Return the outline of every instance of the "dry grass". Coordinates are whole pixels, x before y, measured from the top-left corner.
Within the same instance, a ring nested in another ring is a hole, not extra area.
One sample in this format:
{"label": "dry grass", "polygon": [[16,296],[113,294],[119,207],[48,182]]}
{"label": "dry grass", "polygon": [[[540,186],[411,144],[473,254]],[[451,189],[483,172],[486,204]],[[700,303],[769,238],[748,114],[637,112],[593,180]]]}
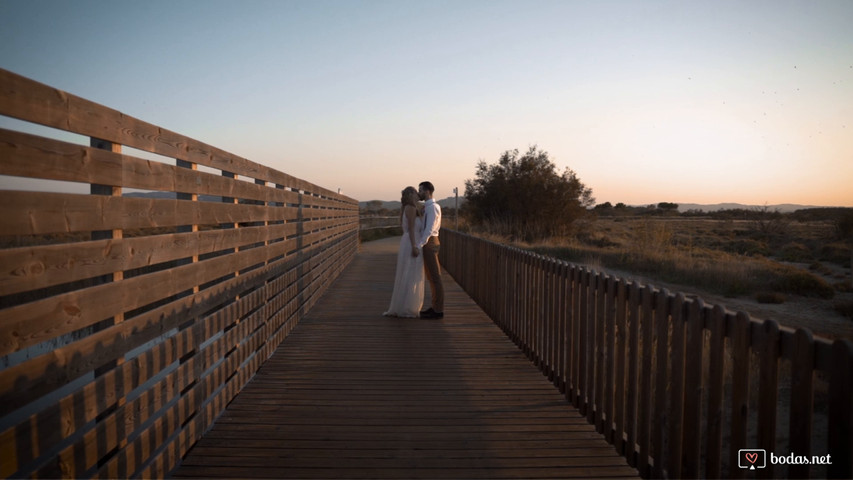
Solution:
{"label": "dry grass", "polygon": [[[832,224],[818,222],[790,224],[785,233],[770,237],[754,228],[750,222],[672,218],[634,218],[630,219],[603,219],[580,223],[574,236],[533,243],[514,243],[519,246],[544,254],[569,261],[651,277],[659,281],[689,286],[727,296],[752,296],[769,293],[831,299],[835,293],[833,285],[825,279],[826,272],[849,266],[849,247],[832,239]],[[841,262],[831,270],[823,262]],[[811,270],[802,267],[794,262],[813,266]],[[782,297],[775,295],[775,301]]]}

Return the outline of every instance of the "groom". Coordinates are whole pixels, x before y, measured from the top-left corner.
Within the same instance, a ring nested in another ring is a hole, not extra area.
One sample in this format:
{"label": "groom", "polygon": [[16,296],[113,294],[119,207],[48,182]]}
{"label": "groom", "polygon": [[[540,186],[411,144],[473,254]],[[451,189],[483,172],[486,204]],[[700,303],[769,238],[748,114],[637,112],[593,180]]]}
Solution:
{"label": "groom", "polygon": [[441,223],[441,207],[433,200],[434,187],[430,182],[426,181],[419,184],[419,198],[425,201],[425,221],[423,233],[418,240],[418,247],[423,249],[423,260],[425,275],[430,285],[432,304],[431,308],[420,312],[420,317],[428,319],[442,319],[444,307],[444,290],[441,277],[441,272],[438,257],[440,247],[439,234]]}

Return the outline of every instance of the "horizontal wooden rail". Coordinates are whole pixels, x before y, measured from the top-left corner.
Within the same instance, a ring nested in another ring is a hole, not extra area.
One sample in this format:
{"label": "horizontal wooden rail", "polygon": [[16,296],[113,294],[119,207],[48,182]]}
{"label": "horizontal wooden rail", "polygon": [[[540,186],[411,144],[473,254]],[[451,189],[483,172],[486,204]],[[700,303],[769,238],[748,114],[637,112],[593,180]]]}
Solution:
{"label": "horizontal wooden rail", "polygon": [[383,229],[399,227],[401,226],[400,216],[373,216],[365,215],[360,217],[360,230],[364,230]]}
{"label": "horizontal wooden rail", "polygon": [[[760,477],[853,478],[853,344],[848,340],[829,340],[813,336],[807,329],[785,329],[772,320],[759,321],[692,298],[600,273],[588,269],[449,230],[442,230],[441,261],[448,271],[496,323],[507,333],[621,454],[646,477],[695,478],[745,477],[750,471],[739,467],[741,449],[765,449],[767,466],[755,472]],[[770,456],[826,457],[830,465],[771,464]]]}
{"label": "horizontal wooden rail", "polygon": [[[0,449],[0,477],[162,477],[168,474],[353,258],[358,246],[359,213],[356,200],[40,83],[0,69],[0,115],[91,137],[87,146],[10,129],[0,129],[0,176],[64,182],[72,193],[50,190],[49,181],[39,191],[0,190]],[[124,146],[152,154],[153,161],[121,152]],[[127,196],[126,188],[142,191]]]}

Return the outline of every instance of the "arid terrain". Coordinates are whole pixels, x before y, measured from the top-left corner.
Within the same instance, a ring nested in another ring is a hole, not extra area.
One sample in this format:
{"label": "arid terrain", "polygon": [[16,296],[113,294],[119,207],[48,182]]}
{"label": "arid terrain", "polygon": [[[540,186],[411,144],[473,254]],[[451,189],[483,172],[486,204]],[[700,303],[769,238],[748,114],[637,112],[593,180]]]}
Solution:
{"label": "arid terrain", "polygon": [[655,280],[645,276],[612,269],[602,269],[607,273],[624,278],[635,279],[643,284],[648,283],[660,288],[665,288],[673,292],[682,292],[687,295],[701,298],[706,304],[721,305],[731,311],[742,311],[748,313],[753,319],[772,319],[782,325],[796,329],[803,327],[807,328],[817,335],[832,338],[845,338],[853,340],[853,319],[845,317],[835,310],[834,303],[844,301],[848,303],[853,302],[853,293],[836,293],[834,301],[811,297],[799,296],[788,296],[784,303],[778,304],[759,303],[753,296],[725,296],[687,285],[681,285]]}
{"label": "arid terrain", "polygon": [[664,217],[597,218],[580,222],[574,235],[569,238],[517,245],[614,275],[702,298],[705,303],[722,305],[732,311],[744,311],[754,318],[775,320],[791,328],[804,327],[821,336],[853,338],[853,321],[848,310],[853,303],[853,291],[850,287],[850,241],[839,240],[836,225],[827,221],[793,221],[723,220],[704,218]]}

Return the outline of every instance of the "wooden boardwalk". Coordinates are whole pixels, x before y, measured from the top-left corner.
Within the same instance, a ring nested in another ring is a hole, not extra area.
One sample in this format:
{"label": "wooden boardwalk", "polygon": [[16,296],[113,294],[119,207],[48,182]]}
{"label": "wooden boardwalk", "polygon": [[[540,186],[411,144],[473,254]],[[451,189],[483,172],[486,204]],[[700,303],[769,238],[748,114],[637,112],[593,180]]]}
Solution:
{"label": "wooden boardwalk", "polygon": [[398,237],[364,244],[354,261],[226,409],[210,431],[195,445],[172,476],[181,477],[358,478],[557,478],[637,477],[637,473],[592,427],[446,273],[446,317],[442,320],[396,319],[381,316],[391,296]]}

